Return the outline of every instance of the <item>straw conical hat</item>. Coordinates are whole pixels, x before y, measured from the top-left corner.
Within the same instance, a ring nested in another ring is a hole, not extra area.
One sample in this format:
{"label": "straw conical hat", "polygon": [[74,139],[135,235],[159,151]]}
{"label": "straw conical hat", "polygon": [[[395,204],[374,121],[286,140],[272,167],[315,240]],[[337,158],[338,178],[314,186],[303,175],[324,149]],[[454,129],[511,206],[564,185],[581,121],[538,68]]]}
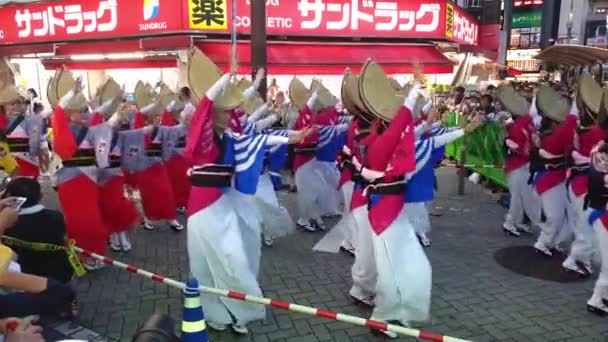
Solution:
{"label": "straw conical hat", "polygon": [[507,85],[499,87],[498,92],[498,97],[500,101],[508,112],[515,116],[519,116],[528,115],[530,108],[530,103],[513,88]]}
{"label": "straw conical hat", "polygon": [[[56,71],[54,79],[55,79],[53,86],[55,88],[51,90],[56,94],[53,95],[57,98],[58,102],[71,90],[74,88],[74,82],[73,74],[67,68],[63,67]],[[85,100],[86,103],[86,97]]]}
{"label": "straw conical hat", "polygon": [[188,60],[187,64],[188,78],[189,85],[197,102],[205,96],[205,92],[221,77],[222,73],[210,59],[197,48],[192,48],[189,52]]}
{"label": "straw conical hat", "polygon": [[341,87],[341,99],[344,106],[350,114],[356,115],[360,115],[360,111],[356,106],[350,96],[349,87],[349,83],[357,82],[357,77],[350,69],[346,69],[342,82]]}
{"label": "straw conical hat", "polygon": [[21,95],[16,87],[9,85],[7,85],[0,89],[0,105],[9,104],[14,102],[18,100],[21,96]]}
{"label": "straw conical hat", "polygon": [[339,101],[319,80],[313,79],[310,87],[311,93],[317,92],[318,97],[315,110],[317,111],[325,109],[334,107]]}
{"label": "straw conical hat", "polygon": [[56,97],[56,90],[55,92],[56,82],[55,78],[54,76],[49,79],[47,86],[47,99],[49,103],[53,109],[57,106],[59,101]]}
{"label": "straw conical hat", "polygon": [[14,72],[8,62],[4,58],[0,58],[0,105],[14,102],[19,99],[21,95],[18,90],[15,86],[15,81]]}
{"label": "straw conical hat", "polygon": [[241,78],[237,83],[237,88],[244,92],[246,90],[254,84],[249,80],[245,78]]}
{"label": "straw conical hat", "polygon": [[304,108],[307,102],[311,95],[310,91],[304,84],[304,83],[295,76],[291,81],[289,85],[289,97],[291,102],[300,110]]}
{"label": "straw conical hat", "polygon": [[547,117],[558,122],[563,122],[566,118],[569,112],[570,106],[567,100],[561,95],[554,90],[549,86],[542,84],[539,88],[537,95],[537,103],[538,107],[543,113]]}
{"label": "straw conical hat", "polygon": [[386,75],[383,69],[378,64],[368,60],[364,66],[359,77],[359,92],[362,100],[369,113],[383,120],[391,122],[404,101],[404,95],[396,92],[390,80]]}
{"label": "straw conical hat", "polygon": [[242,103],[240,107],[246,114],[250,115],[257,109],[264,104],[263,100],[258,96],[254,96],[252,97],[247,99]]}
{"label": "straw conical hat", "polygon": [[82,92],[80,92],[74,96],[68,103],[64,109],[67,111],[81,112],[85,112],[88,108],[88,104],[87,100],[85,96]]}
{"label": "straw conical hat", "polygon": [[581,77],[579,83],[578,96],[582,102],[589,110],[595,114],[598,113],[601,100],[603,96],[603,90],[601,86],[596,82],[590,74],[584,73]]}
{"label": "straw conical hat", "polygon": [[171,90],[166,84],[162,83],[160,86],[159,94],[160,98],[160,103],[162,108],[166,108],[171,102],[178,99],[178,98],[174,91]]}
{"label": "straw conical hat", "polygon": [[146,106],[152,103],[153,100],[151,94],[144,83],[142,81],[138,81],[137,83],[134,91],[135,103],[138,109],[140,110]]}
{"label": "straw conical hat", "polygon": [[[197,48],[191,48],[187,64],[189,86],[194,96],[197,101],[205,96],[205,92],[214,85],[217,80],[222,76],[222,73],[215,63],[214,63],[204,54]],[[214,108],[220,110],[231,110],[237,108],[244,100],[243,92],[239,89],[235,83],[229,82],[218,97],[213,102]]]}
{"label": "straw conical hat", "polygon": [[115,99],[121,94],[122,90],[119,84],[114,80],[110,77],[101,87],[99,91],[99,97],[100,105],[104,104],[108,101],[112,101],[112,107],[107,111],[112,114],[117,110],[117,109],[120,102]]}

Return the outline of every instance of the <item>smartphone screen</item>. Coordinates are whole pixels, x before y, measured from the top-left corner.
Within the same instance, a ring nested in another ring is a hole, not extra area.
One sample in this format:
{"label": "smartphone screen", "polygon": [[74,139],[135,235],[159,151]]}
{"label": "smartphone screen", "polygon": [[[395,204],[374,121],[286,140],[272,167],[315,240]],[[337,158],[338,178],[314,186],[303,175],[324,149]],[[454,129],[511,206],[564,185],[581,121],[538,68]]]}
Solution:
{"label": "smartphone screen", "polygon": [[9,206],[17,210],[19,210],[23,204],[27,201],[27,198],[23,197],[13,197],[11,202]]}

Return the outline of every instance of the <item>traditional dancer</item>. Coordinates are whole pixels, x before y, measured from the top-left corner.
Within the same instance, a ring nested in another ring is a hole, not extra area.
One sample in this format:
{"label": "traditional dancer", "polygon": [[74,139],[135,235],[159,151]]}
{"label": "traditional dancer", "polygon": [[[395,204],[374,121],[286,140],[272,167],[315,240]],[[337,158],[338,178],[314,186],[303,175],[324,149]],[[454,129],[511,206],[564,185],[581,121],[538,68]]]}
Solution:
{"label": "traditional dancer", "polygon": [[[400,321],[405,326],[414,321],[424,321],[429,318],[431,279],[431,267],[404,210],[405,175],[415,170],[416,164],[412,111],[419,95],[419,86],[413,87],[405,99],[398,96],[380,66],[368,60],[363,69],[359,81],[361,96],[369,111],[385,122],[391,123],[384,131],[375,130],[371,133],[377,135],[368,146],[364,162],[359,162],[358,158],[353,158],[353,163],[369,185],[365,186],[364,195],[369,199],[369,211],[367,216],[357,218],[358,231],[356,260],[353,266],[353,287],[350,292],[351,296],[375,305],[371,318],[380,321]],[[395,339],[396,334],[389,332],[382,332]],[[395,268],[395,262],[409,260]],[[375,89],[380,85],[385,87],[379,91]],[[377,94],[387,94],[380,99]]]}
{"label": "traditional dancer", "polygon": [[[416,139],[416,170],[406,175],[407,185],[405,193],[405,205],[404,209],[408,215],[408,219],[414,228],[417,236],[422,246],[427,247],[431,246],[431,240],[429,236],[431,226],[427,207],[427,203],[431,202],[434,196],[435,166],[439,160],[437,160],[437,151],[446,145],[460,138],[469,133],[478,127],[480,123],[480,117],[475,117],[465,128],[461,129],[440,130],[436,129]],[[434,119],[434,112],[427,103],[423,109],[423,113],[428,112],[432,112],[428,117],[428,121],[423,122],[420,126],[432,127]]]}
{"label": "traditional dancer", "polygon": [[580,127],[575,135],[574,149],[571,154],[573,164],[570,168],[570,173],[567,181],[569,209],[567,213],[569,223],[575,235],[568,256],[561,265],[564,269],[578,273],[587,277],[593,273],[592,262],[592,257],[594,253],[594,240],[593,229],[587,220],[585,213],[585,198],[587,194],[589,175],[589,165],[591,150],[600,142],[608,137],[607,108],[601,104],[603,96],[603,90],[590,74],[586,73],[580,76],[577,101],[580,112]]}
{"label": "traditional dancer", "polygon": [[185,146],[185,139],[187,132],[187,127],[182,123],[183,111],[191,115],[195,109],[191,106],[188,106],[164,84],[161,84],[161,97],[166,101],[170,100],[169,104],[166,106],[161,118],[161,125],[169,127],[165,129],[162,148],[163,162],[170,180],[178,212],[185,213],[190,187],[189,181],[186,173],[188,168],[187,163],[183,155],[183,150]]}
{"label": "traditional dancer", "polygon": [[[578,123],[578,109],[575,101],[570,105],[567,100],[548,86],[541,85],[537,94],[533,101],[532,109],[533,121],[540,113],[542,118],[541,129],[541,139],[540,148],[532,155],[531,170],[536,192],[540,195],[543,210],[546,216],[546,222],[541,224],[541,232],[534,246],[540,252],[548,256],[552,256],[551,249],[556,248],[563,249],[559,244],[565,242],[572,233],[566,220],[567,194],[565,183],[566,179],[566,159],[572,148],[574,137]],[[534,109],[538,109],[538,114]]]}
{"label": "traditional dancer", "polygon": [[[261,290],[256,280],[260,257],[259,224],[255,219],[249,220],[242,216],[247,215],[240,206],[242,201],[230,189],[233,176],[235,189],[244,193],[253,194],[263,163],[264,146],[299,142],[312,132],[307,130],[289,138],[268,135],[240,136],[229,131],[230,111],[242,102],[242,93],[230,81],[231,74],[220,76],[212,73],[218,68],[196,48],[190,52],[189,64],[191,89],[201,100],[192,118],[185,153],[194,166],[190,171],[192,186],[188,207],[188,249],[191,271],[202,285],[221,288],[228,288],[248,294],[260,296]],[[206,312],[207,325],[216,330],[225,330],[229,324],[239,334],[247,334],[246,324],[251,321],[265,319],[265,306],[208,295],[201,295]],[[206,90],[204,85],[219,77],[217,81]],[[249,233],[257,231],[257,235]]]}
{"label": "traditional dancer", "polygon": [[[593,228],[600,252],[601,258],[601,269],[592,295],[587,304],[587,310],[601,316],[608,316],[608,201],[608,143],[603,139],[599,144],[595,146],[591,155],[591,165],[589,173],[588,193],[586,201],[589,209],[587,210],[586,215],[588,222]],[[605,94],[603,101],[605,106],[606,98]]]}
{"label": "traditional dancer", "polygon": [[[81,80],[76,80],[71,90],[62,97],[52,117],[52,122],[55,150],[62,161],[62,166],[57,173],[58,194],[65,218],[69,237],[75,239],[78,246],[104,256],[109,233],[103,220],[100,208],[100,200],[97,182],[97,164],[101,168],[107,167],[109,159],[107,145],[111,138],[112,127],[117,126],[120,120],[116,113],[107,123],[87,128],[84,113],[88,111],[86,99],[82,93]],[[59,82],[66,83],[73,80],[71,75],[66,69],[60,69],[55,76]],[[90,271],[102,267],[103,263],[87,257],[83,262]]]}
{"label": "traditional dancer", "polygon": [[[110,246],[112,250],[128,252],[132,247],[128,232],[141,221],[139,215],[132,201],[127,200],[124,194],[125,180],[121,167],[124,150],[123,138],[119,131],[120,123],[112,126],[111,141],[101,142],[98,148],[107,152],[109,156],[109,161],[106,168],[98,168],[97,173],[97,179],[99,194],[99,202],[102,218],[110,234]],[[124,93],[116,82],[110,78],[104,84],[101,90],[100,99],[108,99],[93,112],[102,117],[102,122],[116,112],[119,119],[127,118],[127,105],[122,100]],[[98,126],[92,121],[90,127]]]}
{"label": "traditional dancer", "polygon": [[[144,213],[144,229],[149,230],[154,230],[156,226],[151,222],[164,220],[168,221],[170,228],[177,232],[181,231],[185,228],[177,219],[177,207],[170,179],[163,162],[163,141],[168,139],[165,134],[173,127],[159,126],[162,107],[159,99],[155,100],[149,97],[150,93],[139,83],[136,87],[136,100],[140,109],[133,126],[140,129],[143,125],[142,121],[144,118],[148,126],[153,126],[152,132],[137,130],[124,132],[125,142],[129,147],[129,161],[124,164],[127,169],[135,168],[136,180],[141,197],[141,201]],[[159,197],[160,192],[163,196]]]}
{"label": "traditional dancer", "polygon": [[[294,149],[295,156],[293,163],[293,167],[295,174],[295,181],[297,188],[298,217],[297,224],[308,231],[328,230],[321,217],[326,212],[321,206],[321,199],[327,190],[326,183],[320,172],[315,157],[316,149],[319,138],[318,134],[314,134]],[[295,77],[290,83],[290,96],[293,102],[301,109],[294,130],[300,130],[312,125],[329,124],[335,115],[335,111],[328,110],[322,113],[314,113],[317,103],[328,103],[325,98],[329,95],[324,92],[319,93],[315,91],[311,96],[309,90]]]}
{"label": "traditional dancer", "polygon": [[3,58],[0,62],[0,72],[3,78],[0,82],[0,105],[1,109],[0,118],[0,127],[4,132],[11,152],[18,163],[18,173],[21,176],[32,177],[38,178],[41,168],[46,169],[48,165],[48,145],[43,132],[43,118],[39,115],[26,115],[27,107],[23,97],[15,86],[14,76],[6,61]]}
{"label": "traditional dancer", "polygon": [[507,136],[505,142],[505,146],[507,150],[507,157],[505,165],[505,172],[507,179],[510,196],[510,206],[502,227],[505,233],[516,237],[520,235],[520,231],[531,233],[530,227],[524,224],[524,212],[530,219],[533,225],[540,226],[541,222],[541,205],[539,196],[528,182],[530,175],[530,153],[534,144],[532,137],[536,134],[530,114],[530,106],[526,99],[518,94],[512,87],[504,86],[499,89],[498,98],[501,104],[514,118],[507,126]]}

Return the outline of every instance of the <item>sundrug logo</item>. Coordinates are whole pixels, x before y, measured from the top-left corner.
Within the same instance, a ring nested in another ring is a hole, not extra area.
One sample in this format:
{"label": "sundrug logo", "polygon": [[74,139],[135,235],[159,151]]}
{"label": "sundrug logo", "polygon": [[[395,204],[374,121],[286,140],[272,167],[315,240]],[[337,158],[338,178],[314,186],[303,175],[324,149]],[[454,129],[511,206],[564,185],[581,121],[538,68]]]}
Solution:
{"label": "sundrug logo", "polygon": [[144,0],[143,5],[143,10],[144,20],[148,21],[149,20],[153,20],[158,16],[159,10],[159,0]]}

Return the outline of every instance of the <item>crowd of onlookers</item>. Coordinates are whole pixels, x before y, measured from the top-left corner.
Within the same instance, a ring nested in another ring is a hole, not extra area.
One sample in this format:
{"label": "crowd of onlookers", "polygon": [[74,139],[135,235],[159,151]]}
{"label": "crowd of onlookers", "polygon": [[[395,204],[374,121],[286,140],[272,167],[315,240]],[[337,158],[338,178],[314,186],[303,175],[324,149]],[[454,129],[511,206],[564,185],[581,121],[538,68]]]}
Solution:
{"label": "crowd of onlookers", "polygon": [[[39,317],[48,315],[64,317],[72,317],[75,313],[75,294],[72,282],[74,274],[65,252],[33,249],[29,247],[8,244],[14,253],[7,269],[0,274],[0,335],[4,334],[6,342],[18,341],[31,342],[44,341],[41,334],[42,328],[33,324]],[[5,183],[5,187],[0,194],[0,235],[18,240],[25,243],[40,243],[66,247],[66,231],[63,215],[58,211],[45,208],[40,202],[42,198],[41,186],[36,179],[19,177]],[[18,197],[25,198],[18,209],[15,204]]]}

